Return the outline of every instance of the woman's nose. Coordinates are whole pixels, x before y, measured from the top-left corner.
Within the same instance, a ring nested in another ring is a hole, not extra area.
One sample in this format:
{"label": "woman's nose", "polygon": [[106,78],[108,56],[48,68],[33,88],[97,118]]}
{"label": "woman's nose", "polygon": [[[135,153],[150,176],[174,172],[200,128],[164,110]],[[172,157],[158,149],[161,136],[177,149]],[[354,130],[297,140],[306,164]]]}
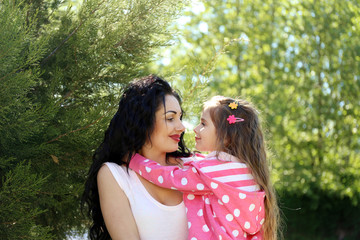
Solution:
{"label": "woman's nose", "polygon": [[178,125],[177,126],[177,130],[179,130],[183,132],[185,131],[185,127],[182,122],[183,121],[179,121]]}

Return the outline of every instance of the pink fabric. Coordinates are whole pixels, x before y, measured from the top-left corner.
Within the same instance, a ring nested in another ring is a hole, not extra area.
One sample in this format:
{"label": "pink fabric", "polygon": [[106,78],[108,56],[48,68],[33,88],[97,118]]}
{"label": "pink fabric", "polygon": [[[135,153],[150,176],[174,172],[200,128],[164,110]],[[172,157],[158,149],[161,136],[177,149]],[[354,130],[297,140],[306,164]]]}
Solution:
{"label": "pink fabric", "polygon": [[262,226],[265,217],[264,200],[265,195],[263,191],[258,191],[259,187],[253,179],[250,171],[245,164],[237,162],[235,157],[221,152],[218,160],[213,152],[202,160],[185,162],[183,169],[176,166],[163,166],[138,154],[134,155],[130,162],[130,168],[137,172],[142,176],[155,184],[165,188],[169,188],[176,189],[183,192],[184,202],[187,209],[187,213],[189,233],[188,239],[193,240],[211,240],[220,239],[224,240],[237,239],[247,239],[258,240],[263,239]]}

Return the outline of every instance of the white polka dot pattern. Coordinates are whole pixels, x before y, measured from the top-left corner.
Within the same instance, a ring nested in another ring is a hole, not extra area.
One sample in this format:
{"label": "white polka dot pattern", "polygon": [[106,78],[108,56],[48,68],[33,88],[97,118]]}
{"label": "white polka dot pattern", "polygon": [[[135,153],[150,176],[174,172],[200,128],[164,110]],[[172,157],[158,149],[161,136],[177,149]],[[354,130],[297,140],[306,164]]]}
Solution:
{"label": "white polka dot pattern", "polygon": [[219,186],[218,185],[217,183],[211,182],[211,186],[214,190],[215,189]]}
{"label": "white polka dot pattern", "polygon": [[229,222],[233,220],[233,218],[234,218],[232,214],[227,214],[226,217],[227,221],[229,221]]}
{"label": "white polka dot pattern", "polygon": [[187,199],[191,200],[195,199],[195,195],[191,194],[190,193],[187,197]]}
{"label": "white polka dot pattern", "polygon": [[239,217],[240,215],[240,210],[239,209],[235,209],[234,211],[234,215],[235,217]]}
{"label": "white polka dot pattern", "polygon": [[246,194],[242,193],[239,193],[240,200],[241,199],[245,199],[246,198]]}
{"label": "white polka dot pattern", "polygon": [[197,189],[199,190],[203,190],[204,189],[204,185],[200,183],[198,184],[197,185]]}
{"label": "white polka dot pattern", "polygon": [[181,180],[181,184],[184,185],[186,185],[188,182],[187,178],[182,178]]}
{"label": "white polka dot pattern", "polygon": [[251,204],[249,207],[249,211],[252,212],[255,208],[255,204]]}
{"label": "white polka dot pattern", "polygon": [[[250,189],[255,189],[254,181],[246,164],[242,164],[233,162],[219,161],[215,158],[211,159],[196,161],[185,161],[184,165],[181,169],[177,166],[162,166],[155,162],[147,159],[147,161],[130,161],[130,167],[135,171],[148,180],[153,182],[158,185],[163,187],[181,191],[184,193],[184,202],[186,206],[186,212],[188,217],[187,226],[189,230],[189,239],[194,240],[242,238],[250,239],[249,234],[255,239],[263,239],[260,228],[264,223],[265,212],[263,211],[264,201],[264,192]],[[227,184],[228,180],[232,184]],[[249,186],[253,188],[246,188]]]}
{"label": "white polka dot pattern", "polygon": [[209,232],[209,229],[207,225],[203,225],[202,230],[205,232]]}
{"label": "white polka dot pattern", "polygon": [[229,201],[229,196],[227,195],[223,195],[222,200],[223,203],[228,203]]}

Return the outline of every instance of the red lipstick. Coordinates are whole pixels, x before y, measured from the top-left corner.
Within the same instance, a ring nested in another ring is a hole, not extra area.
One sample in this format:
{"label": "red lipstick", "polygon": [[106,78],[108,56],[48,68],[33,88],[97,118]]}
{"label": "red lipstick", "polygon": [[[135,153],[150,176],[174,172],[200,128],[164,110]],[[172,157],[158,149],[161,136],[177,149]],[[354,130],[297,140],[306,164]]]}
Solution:
{"label": "red lipstick", "polygon": [[176,135],[171,135],[170,137],[177,142],[181,141],[180,140],[180,135],[178,134],[174,134]]}

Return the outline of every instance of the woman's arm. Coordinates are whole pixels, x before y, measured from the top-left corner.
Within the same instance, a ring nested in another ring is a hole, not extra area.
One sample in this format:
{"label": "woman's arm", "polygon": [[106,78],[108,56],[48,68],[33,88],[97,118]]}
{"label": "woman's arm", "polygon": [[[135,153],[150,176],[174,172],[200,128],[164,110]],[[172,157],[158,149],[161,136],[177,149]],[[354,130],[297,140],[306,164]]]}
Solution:
{"label": "woman's arm", "polygon": [[110,235],[113,240],[139,240],[140,238],[138,232],[136,223],[134,218],[132,212],[128,199],[123,190],[120,188],[115,179],[112,175],[110,169],[105,165],[100,168],[97,177],[98,189],[99,193],[101,210],[107,229]]}

